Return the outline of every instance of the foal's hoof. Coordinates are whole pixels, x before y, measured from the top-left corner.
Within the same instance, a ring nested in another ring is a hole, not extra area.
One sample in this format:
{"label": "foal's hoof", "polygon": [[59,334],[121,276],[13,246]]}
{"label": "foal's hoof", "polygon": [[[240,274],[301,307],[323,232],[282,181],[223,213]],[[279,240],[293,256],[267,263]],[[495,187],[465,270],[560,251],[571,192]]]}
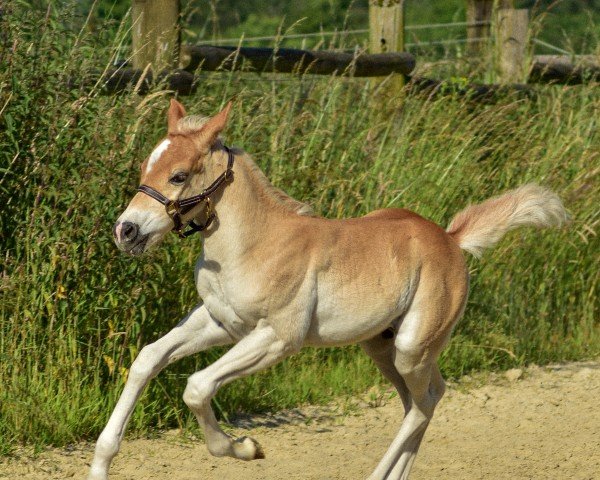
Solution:
{"label": "foal's hoof", "polygon": [[235,441],[234,446],[236,453],[238,458],[245,460],[264,459],[265,455],[263,450],[259,443],[255,440],[249,437],[241,437]]}
{"label": "foal's hoof", "polygon": [[251,438],[248,439],[254,444],[255,450],[254,459],[264,459],[265,455],[264,451],[259,443],[255,440]]}

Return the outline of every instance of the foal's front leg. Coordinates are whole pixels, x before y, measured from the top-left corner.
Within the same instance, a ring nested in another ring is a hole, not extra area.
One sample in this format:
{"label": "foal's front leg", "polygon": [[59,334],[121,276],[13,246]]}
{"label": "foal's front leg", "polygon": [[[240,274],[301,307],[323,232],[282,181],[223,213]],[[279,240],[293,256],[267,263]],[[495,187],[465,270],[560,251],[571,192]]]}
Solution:
{"label": "foal's front leg", "polygon": [[188,380],[188,384],[183,397],[185,402],[195,414],[200,425],[204,430],[205,440],[210,453],[216,456],[229,456],[244,460],[251,460],[265,457],[258,443],[251,438],[243,437],[235,441],[222,431],[218,424],[210,404],[211,400],[220,387],[234,380],[254,373],[277,363],[298,350],[279,338],[269,325],[259,326],[235,345],[221,358],[205,369],[192,375]]}
{"label": "foal's front leg", "polygon": [[154,343],[143,348],[131,367],[126,384],[117,404],[105,428],[97,441],[94,458],[91,467],[88,480],[108,480],[108,473],[111,461],[117,453],[128,421],[133,411],[135,403],[149,381],[170,363],[182,358],[214,346],[230,344],[233,340],[217,321],[212,318],[204,306],[200,305],[196,308],[171,331]]}

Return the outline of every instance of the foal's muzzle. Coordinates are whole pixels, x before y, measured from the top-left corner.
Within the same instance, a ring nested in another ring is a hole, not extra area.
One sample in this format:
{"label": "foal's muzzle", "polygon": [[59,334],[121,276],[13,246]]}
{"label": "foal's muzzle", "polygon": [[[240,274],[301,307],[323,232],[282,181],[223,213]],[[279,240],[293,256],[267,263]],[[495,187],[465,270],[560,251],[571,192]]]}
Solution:
{"label": "foal's muzzle", "polygon": [[141,235],[139,225],[136,223],[128,221],[121,222],[117,221],[113,229],[113,234],[115,242],[122,250],[135,255],[143,253],[148,239],[148,235]]}

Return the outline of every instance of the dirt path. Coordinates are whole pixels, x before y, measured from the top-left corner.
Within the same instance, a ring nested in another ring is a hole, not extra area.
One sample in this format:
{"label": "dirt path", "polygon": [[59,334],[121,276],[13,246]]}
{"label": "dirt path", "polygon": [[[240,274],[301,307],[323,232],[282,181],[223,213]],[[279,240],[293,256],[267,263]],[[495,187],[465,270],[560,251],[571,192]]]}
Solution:
{"label": "dirt path", "polygon": [[[488,375],[483,386],[476,386],[481,380],[465,380],[451,387],[439,407],[426,436],[413,471],[412,479],[600,479],[600,361],[529,369],[510,380],[506,375]],[[259,440],[268,456],[265,460],[250,462],[211,457],[203,444],[186,440],[172,431],[156,439],[127,440],[114,464],[111,480],[148,479],[188,480],[271,479],[332,479],[349,480],[366,478],[384,452],[398,428],[401,418],[399,400],[387,394],[371,396],[371,403],[382,403],[376,408],[365,406],[364,399],[344,408],[310,408],[255,419],[249,430],[240,425],[232,430],[235,435],[249,435]],[[0,459],[0,479],[55,479],[84,478],[92,450],[88,444],[70,451],[50,450],[35,458],[22,453],[9,459]]]}

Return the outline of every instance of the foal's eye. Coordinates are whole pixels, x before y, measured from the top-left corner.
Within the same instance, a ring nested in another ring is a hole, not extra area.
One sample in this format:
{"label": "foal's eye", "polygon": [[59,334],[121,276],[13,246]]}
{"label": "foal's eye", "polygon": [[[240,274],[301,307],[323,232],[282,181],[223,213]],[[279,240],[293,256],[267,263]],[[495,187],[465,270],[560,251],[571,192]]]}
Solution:
{"label": "foal's eye", "polygon": [[177,172],[170,177],[169,182],[174,185],[179,185],[183,184],[186,180],[188,176],[188,174],[184,172]]}

